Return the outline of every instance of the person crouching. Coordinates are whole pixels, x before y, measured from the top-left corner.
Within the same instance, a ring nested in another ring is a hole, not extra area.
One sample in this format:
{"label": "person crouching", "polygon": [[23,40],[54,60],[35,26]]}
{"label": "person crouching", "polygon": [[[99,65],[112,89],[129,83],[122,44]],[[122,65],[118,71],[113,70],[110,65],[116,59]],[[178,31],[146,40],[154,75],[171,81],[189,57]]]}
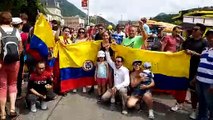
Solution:
{"label": "person crouching", "polygon": [[36,69],[30,76],[30,77],[28,85],[28,89],[27,102],[28,102],[30,106],[31,112],[37,112],[36,103],[38,101],[40,101],[41,108],[42,110],[46,110],[48,108],[46,102],[44,101],[48,100],[55,99],[56,95],[53,91],[52,86],[52,75],[51,73],[46,71],[45,66],[46,68],[45,61],[41,61],[36,64]]}

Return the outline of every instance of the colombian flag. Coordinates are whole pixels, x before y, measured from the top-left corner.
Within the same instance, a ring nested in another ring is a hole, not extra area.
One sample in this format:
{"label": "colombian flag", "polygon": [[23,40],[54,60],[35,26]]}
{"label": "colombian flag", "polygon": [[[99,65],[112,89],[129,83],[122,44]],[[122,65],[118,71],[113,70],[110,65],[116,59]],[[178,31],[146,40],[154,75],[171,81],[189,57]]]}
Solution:
{"label": "colombian flag", "polygon": [[66,46],[61,45],[60,43],[56,45],[59,48],[53,52],[57,52],[58,50],[59,56],[60,76],[61,82],[61,92],[66,92],[73,89],[81,87],[95,84],[94,77],[95,69],[95,65],[97,57],[97,54],[100,48],[100,41],[96,41],[98,42],[83,42],[75,44],[71,44]]}
{"label": "colombian flag", "polygon": [[190,56],[189,56],[183,51],[175,53],[167,52],[159,52],[143,50],[135,49],[118,45],[112,47],[115,52],[116,56],[118,55],[123,57],[124,59],[124,66],[128,67],[130,71],[131,69],[132,71],[132,62],[135,60],[140,60],[143,62],[149,62],[153,65],[151,69],[154,74],[155,87],[158,89],[163,90],[186,90],[188,87],[189,70],[190,64]]}
{"label": "colombian flag", "polygon": [[31,39],[30,44],[30,49],[34,51],[33,52],[36,54],[36,57],[40,57],[46,59],[48,58],[48,48],[53,48],[55,43],[53,33],[51,27],[49,23],[46,19],[46,17],[42,14],[40,13],[38,18],[34,27],[34,33]]}

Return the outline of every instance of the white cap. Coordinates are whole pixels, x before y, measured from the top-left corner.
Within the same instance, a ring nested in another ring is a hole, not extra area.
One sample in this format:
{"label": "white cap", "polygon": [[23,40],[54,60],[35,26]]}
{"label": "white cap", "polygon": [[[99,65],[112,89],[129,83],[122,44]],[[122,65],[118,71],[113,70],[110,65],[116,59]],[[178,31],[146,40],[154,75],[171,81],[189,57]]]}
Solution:
{"label": "white cap", "polygon": [[147,62],[145,62],[143,66],[145,67],[143,68],[151,68],[151,63]]}
{"label": "white cap", "polygon": [[105,52],[103,51],[98,51],[98,53],[97,57],[105,57]]}
{"label": "white cap", "polygon": [[13,17],[15,18],[12,18],[12,24],[16,25],[22,23],[23,22],[21,18],[17,17]]}

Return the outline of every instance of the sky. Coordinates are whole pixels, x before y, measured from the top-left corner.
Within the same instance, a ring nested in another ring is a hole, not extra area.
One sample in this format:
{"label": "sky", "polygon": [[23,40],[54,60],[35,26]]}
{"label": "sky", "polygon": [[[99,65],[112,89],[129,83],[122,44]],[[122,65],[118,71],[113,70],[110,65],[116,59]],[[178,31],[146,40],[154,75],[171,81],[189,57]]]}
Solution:
{"label": "sky", "polygon": [[[213,0],[89,0],[90,16],[93,15],[97,15],[101,16],[110,21],[117,24],[118,20],[138,20],[142,17],[153,17],[163,12],[168,14],[171,13],[177,13],[181,10],[183,10],[193,8],[208,6],[213,6]],[[81,0],[67,0],[72,3],[86,13],[88,11],[83,10],[81,6]]]}

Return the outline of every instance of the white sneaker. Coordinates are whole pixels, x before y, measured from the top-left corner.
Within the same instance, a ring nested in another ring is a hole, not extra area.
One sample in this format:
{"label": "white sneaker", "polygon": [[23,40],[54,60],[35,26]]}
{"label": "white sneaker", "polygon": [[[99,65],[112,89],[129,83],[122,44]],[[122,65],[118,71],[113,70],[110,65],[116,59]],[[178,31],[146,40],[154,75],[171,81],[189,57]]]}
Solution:
{"label": "white sneaker", "polygon": [[31,112],[36,113],[37,111],[36,104],[32,104],[31,107]]}
{"label": "white sneaker", "polygon": [[171,108],[172,112],[173,111],[181,110],[183,107],[183,105],[178,103],[176,103],[176,105],[172,107]]}
{"label": "white sneaker", "polygon": [[190,115],[189,117],[194,120],[197,118],[196,110],[193,110],[193,111]]}
{"label": "white sneaker", "polygon": [[122,110],[122,114],[125,115],[129,114],[128,113],[127,110]]}
{"label": "white sneaker", "polygon": [[150,111],[149,109],[149,114],[148,118],[150,119],[154,119],[154,113],[152,109]]}
{"label": "white sneaker", "polygon": [[86,93],[87,92],[86,87],[83,87],[83,93]]}
{"label": "white sneaker", "polygon": [[111,97],[110,101],[111,103],[115,103],[115,97]]}
{"label": "white sneaker", "polygon": [[43,110],[47,110],[48,106],[47,108],[47,102],[41,101],[41,109]]}
{"label": "white sneaker", "polygon": [[75,89],[71,92],[76,93],[77,93],[77,89]]}

